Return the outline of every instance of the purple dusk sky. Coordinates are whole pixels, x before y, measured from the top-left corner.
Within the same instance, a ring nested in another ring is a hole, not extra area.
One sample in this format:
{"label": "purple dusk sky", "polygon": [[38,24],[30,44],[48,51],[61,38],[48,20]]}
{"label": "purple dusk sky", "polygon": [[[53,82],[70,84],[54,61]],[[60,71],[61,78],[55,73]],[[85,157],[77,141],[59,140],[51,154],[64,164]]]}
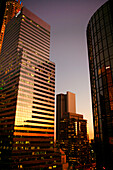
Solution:
{"label": "purple dusk sky", "polygon": [[34,13],[39,17],[51,25],[51,32],[50,55],[50,60],[56,63],[56,94],[61,93],[65,93],[68,91],[72,92],[76,94],[76,109],[77,113],[80,113],[84,115],[84,118],[88,120],[89,134],[91,139],[93,136],[93,129],[92,110],[91,99],[90,86],[89,71],[88,60],[87,47],[86,30],[88,22],[91,17],[97,9],[108,0],[22,0],[24,6]]}

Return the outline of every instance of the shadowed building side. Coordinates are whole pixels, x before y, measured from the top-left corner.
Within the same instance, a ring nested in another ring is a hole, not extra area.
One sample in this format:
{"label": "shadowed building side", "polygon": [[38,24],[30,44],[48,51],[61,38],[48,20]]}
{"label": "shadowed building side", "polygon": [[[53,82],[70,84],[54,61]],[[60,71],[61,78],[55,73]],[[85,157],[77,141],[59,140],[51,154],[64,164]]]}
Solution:
{"label": "shadowed building side", "polygon": [[57,101],[56,106],[57,104],[56,119],[56,132],[57,145],[63,150],[66,155],[67,162],[69,163],[69,166],[75,166],[88,164],[90,163],[89,146],[89,142],[87,138],[87,120],[83,119],[83,115],[79,114],[76,113],[75,96],[75,94],[70,92],[67,92],[67,94],[62,94],[62,93],[57,95]]}
{"label": "shadowed building side", "polygon": [[97,169],[100,170],[104,168],[109,170],[113,169],[113,20],[112,9],[113,11],[111,4],[109,4],[113,1],[108,1],[96,11],[89,21],[87,29],[87,36],[88,52],[89,60],[90,78],[91,86],[92,102],[93,114],[94,130],[96,154],[97,165]]}

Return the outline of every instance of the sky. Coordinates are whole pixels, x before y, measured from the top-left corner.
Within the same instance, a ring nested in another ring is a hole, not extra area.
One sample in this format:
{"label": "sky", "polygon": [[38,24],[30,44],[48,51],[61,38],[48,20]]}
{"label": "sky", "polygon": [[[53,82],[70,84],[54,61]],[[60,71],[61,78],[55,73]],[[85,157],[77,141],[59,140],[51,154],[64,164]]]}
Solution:
{"label": "sky", "polygon": [[51,28],[50,51],[50,60],[56,63],[56,94],[65,93],[69,91],[76,94],[76,112],[83,115],[85,120],[87,120],[88,124],[88,128],[89,138],[93,138],[94,134],[93,133],[93,121],[92,114],[91,91],[90,87],[89,68],[87,48],[87,42],[86,33],[87,25],[91,17],[97,9],[108,0],[22,0],[24,6],[34,13],[39,17],[49,24],[50,24]]}

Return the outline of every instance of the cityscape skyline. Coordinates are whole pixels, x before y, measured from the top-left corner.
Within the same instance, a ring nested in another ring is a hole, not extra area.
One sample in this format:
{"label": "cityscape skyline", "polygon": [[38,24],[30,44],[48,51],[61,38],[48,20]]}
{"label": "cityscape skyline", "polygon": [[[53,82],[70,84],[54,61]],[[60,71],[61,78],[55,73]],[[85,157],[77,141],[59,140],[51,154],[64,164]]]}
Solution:
{"label": "cityscape skyline", "polygon": [[98,170],[104,169],[113,170],[113,25],[112,0],[101,0],[101,2],[90,0],[76,2],[73,0],[52,1],[41,0],[43,1],[29,0],[7,0],[2,24],[0,46],[2,48],[0,56],[0,114],[0,164],[2,169],[18,169],[22,168],[41,169],[77,169],[82,168],[87,169],[91,167]]}
{"label": "cityscape skyline", "polygon": [[107,1],[105,0],[97,1],[93,0],[89,1],[89,0],[85,1],[81,0],[77,2],[73,0],[71,2],[68,0],[57,1],[43,0],[41,1],[37,0],[33,0],[31,5],[31,0],[22,0],[24,6],[25,6],[45,21],[51,25],[51,35],[50,54],[50,59],[56,63],[56,94],[61,93],[65,93],[65,91],[70,91],[76,94],[77,101],[76,106],[77,112],[83,114],[88,121],[89,132],[90,138],[93,138],[93,130],[92,107],[91,102],[90,83],[89,77],[88,58],[87,49],[86,30],[87,24],[90,18],[95,11],[102,5]]}

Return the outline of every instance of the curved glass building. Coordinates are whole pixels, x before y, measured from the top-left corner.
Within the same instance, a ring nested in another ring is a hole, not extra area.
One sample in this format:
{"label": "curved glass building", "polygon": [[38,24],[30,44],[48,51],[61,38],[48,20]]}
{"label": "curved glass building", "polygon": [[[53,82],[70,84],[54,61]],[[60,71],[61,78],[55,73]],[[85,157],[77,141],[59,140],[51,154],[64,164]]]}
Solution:
{"label": "curved glass building", "polygon": [[89,64],[90,74],[91,88],[92,100],[93,114],[94,128],[95,144],[97,159],[97,168],[98,170],[103,169],[107,169],[112,170],[113,168],[113,18],[111,6],[111,1],[107,1],[106,3],[97,10],[91,18],[88,24],[87,29],[87,38],[88,50]]}

